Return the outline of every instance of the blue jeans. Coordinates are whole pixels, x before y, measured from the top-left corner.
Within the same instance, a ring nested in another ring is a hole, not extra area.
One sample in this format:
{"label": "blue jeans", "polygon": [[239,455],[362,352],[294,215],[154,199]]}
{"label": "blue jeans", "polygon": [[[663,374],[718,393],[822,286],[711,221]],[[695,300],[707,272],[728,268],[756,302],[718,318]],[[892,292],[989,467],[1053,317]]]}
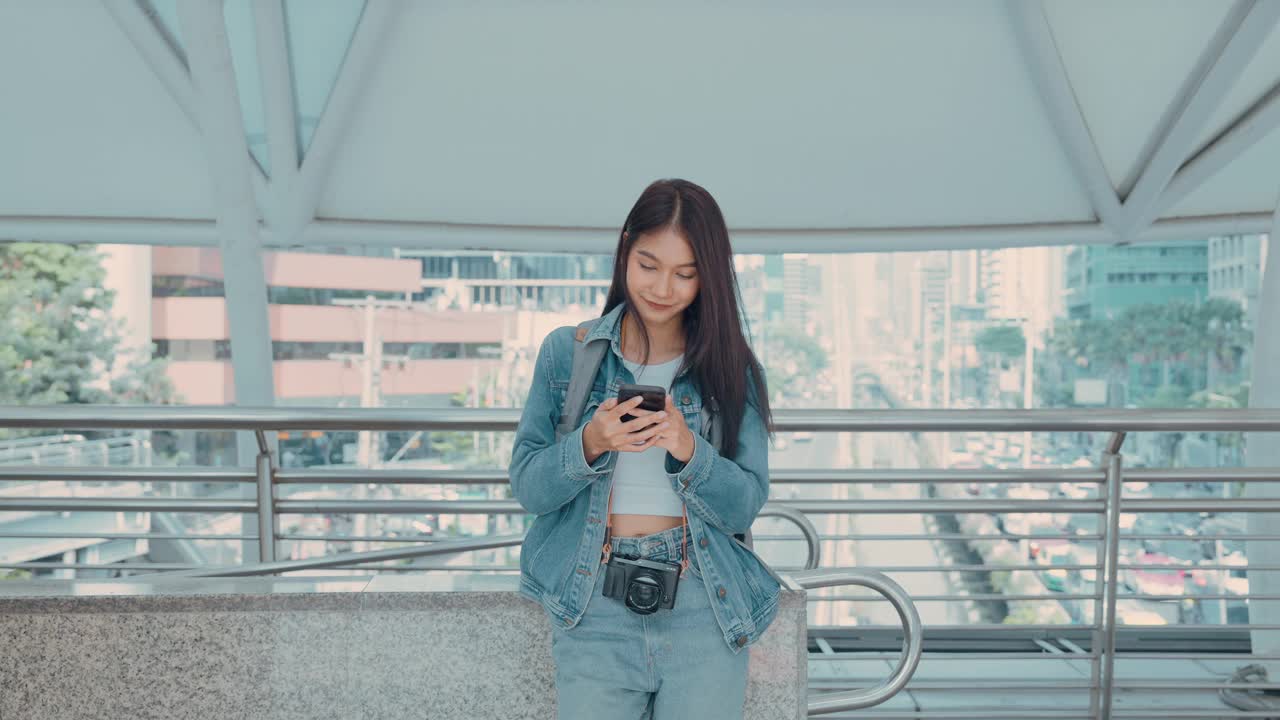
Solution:
{"label": "blue jeans", "polygon": [[[580,623],[566,630],[552,623],[553,654],[560,720],[610,719],[625,720],[740,720],[743,716],[749,652],[732,653],[727,646],[712,611],[708,595],[690,547],[690,568],[679,580],[674,608],[643,616],[628,610],[620,599],[603,597],[604,563],[598,565],[593,592]],[[613,539],[613,554],[679,563],[681,559],[682,527],[641,537]]]}

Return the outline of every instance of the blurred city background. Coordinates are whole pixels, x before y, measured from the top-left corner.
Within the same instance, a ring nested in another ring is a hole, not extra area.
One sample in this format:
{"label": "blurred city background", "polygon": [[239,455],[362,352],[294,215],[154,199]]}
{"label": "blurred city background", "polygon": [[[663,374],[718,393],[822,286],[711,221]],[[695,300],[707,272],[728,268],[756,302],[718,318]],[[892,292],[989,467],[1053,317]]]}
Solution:
{"label": "blurred city background", "polygon": [[[736,262],[746,319],[777,408],[1244,408],[1248,403],[1252,332],[1268,238],[1248,235],[1119,247],[1073,246],[899,253],[738,255]],[[274,379],[278,405],[353,407],[522,407],[538,347],[550,329],[599,315],[609,283],[610,256],[352,248],[265,254]],[[0,247],[0,312],[10,320],[0,373],[4,404],[108,402],[221,405],[235,402],[223,269],[217,248],[7,243]],[[830,565],[935,567],[901,576],[905,587],[918,596],[1042,595],[1044,600],[919,601],[926,622],[955,623],[976,612],[986,623],[1089,623],[1094,570],[1000,571],[1000,565],[1094,565],[1098,542],[1070,537],[1098,533],[1097,515],[1060,513],[863,515],[815,515]],[[243,535],[242,515],[14,512],[1,514],[4,576],[115,577],[145,563],[234,564],[254,555],[254,543],[226,540],[93,539],[92,532]],[[1196,539],[1201,534],[1244,533],[1241,515],[1203,512],[1122,517],[1127,533],[1175,537],[1122,542],[1122,559],[1152,566],[1122,573],[1128,591],[1178,600],[1119,600],[1118,620],[1132,624],[1247,623],[1245,572],[1197,567],[1245,564],[1243,541]],[[1092,433],[792,433],[777,433],[769,459],[773,468],[1095,468],[1105,436]],[[280,467],[505,468],[511,450],[509,432],[321,432],[302,429],[278,434]],[[53,434],[8,431],[0,445],[0,464],[236,466],[235,433],[187,431]],[[393,547],[392,540],[471,536],[523,530],[526,517],[494,515],[329,515],[285,516],[281,557],[304,558],[348,550]],[[981,497],[1039,499],[1096,497],[1097,484],[774,485],[775,499]],[[1244,462],[1242,434],[1136,433],[1126,451],[1126,467],[1234,467]],[[289,498],[508,498],[504,486],[292,486]],[[214,484],[10,483],[1,492],[14,496],[189,494],[198,498],[239,491]],[[803,540],[781,520],[764,519],[755,528],[760,553],[779,568],[803,564]],[[1242,488],[1227,482],[1130,484],[1129,496],[1237,497]],[[813,608],[830,625],[893,621],[888,606],[837,600]],[[460,554],[452,566],[514,573],[518,548]],[[305,540],[306,534],[347,534],[368,540]],[[988,572],[948,573],[950,564],[987,566]],[[990,540],[938,540],[947,534],[981,534]],[[101,569],[52,569],[50,563],[101,565]],[[856,540],[858,534],[921,538]],[[1198,600],[1197,594],[1242,598]]]}

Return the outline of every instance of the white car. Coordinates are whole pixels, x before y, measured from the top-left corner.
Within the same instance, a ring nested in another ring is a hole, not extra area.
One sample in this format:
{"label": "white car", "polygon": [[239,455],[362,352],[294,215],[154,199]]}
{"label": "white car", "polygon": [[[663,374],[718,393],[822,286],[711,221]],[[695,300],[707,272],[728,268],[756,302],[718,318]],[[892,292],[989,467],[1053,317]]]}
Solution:
{"label": "white car", "polygon": [[807,442],[813,440],[813,433],[808,431],[798,431],[793,433],[793,439],[797,442]]}

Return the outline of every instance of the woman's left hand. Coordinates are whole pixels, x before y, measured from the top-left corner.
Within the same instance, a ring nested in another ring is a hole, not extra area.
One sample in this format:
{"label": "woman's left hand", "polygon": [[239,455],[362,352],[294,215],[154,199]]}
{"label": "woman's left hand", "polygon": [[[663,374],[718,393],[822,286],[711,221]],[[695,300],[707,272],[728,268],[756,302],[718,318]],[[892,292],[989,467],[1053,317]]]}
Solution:
{"label": "woman's left hand", "polygon": [[683,413],[676,408],[669,393],[665,399],[666,421],[670,426],[661,433],[654,445],[664,448],[677,460],[683,463],[689,462],[693,455],[695,447],[695,442],[692,431],[688,427],[684,419]]}

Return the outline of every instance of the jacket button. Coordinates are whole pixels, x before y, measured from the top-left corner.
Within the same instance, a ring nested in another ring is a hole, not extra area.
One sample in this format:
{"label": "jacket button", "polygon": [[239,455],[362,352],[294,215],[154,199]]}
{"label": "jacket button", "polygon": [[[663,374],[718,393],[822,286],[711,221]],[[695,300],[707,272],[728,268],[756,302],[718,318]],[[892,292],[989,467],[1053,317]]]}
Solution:
{"label": "jacket button", "polygon": [[718,588],[718,594],[720,598],[725,598],[727,594],[727,593],[726,589],[722,586]]}
{"label": "jacket button", "polygon": [[702,537],[699,542],[700,546],[704,548],[708,546],[708,540],[706,537]]}
{"label": "jacket button", "polygon": [[687,405],[691,404],[691,396],[686,395],[681,398],[681,405]]}
{"label": "jacket button", "polygon": [[737,637],[736,644],[740,647],[744,647],[747,643],[748,639],[745,635]]}

